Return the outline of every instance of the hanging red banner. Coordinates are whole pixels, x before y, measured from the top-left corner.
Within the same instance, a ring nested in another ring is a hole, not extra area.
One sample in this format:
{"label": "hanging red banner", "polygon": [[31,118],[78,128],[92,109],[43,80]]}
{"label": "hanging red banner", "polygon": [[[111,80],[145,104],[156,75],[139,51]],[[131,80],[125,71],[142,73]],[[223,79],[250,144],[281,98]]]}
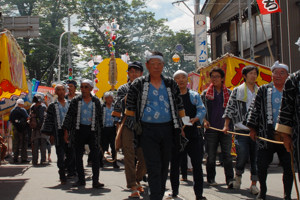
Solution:
{"label": "hanging red banner", "polygon": [[262,15],[267,14],[275,13],[277,12],[281,12],[281,9],[277,0],[257,0],[257,3],[259,7],[260,12]]}

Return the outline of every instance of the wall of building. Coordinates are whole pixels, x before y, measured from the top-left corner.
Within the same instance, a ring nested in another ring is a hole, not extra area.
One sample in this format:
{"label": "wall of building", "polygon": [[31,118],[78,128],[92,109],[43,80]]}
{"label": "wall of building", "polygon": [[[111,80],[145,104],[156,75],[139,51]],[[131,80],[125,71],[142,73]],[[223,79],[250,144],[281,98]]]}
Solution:
{"label": "wall of building", "polygon": [[[286,1],[280,0],[280,6],[283,12],[279,13],[271,14],[271,20],[272,28],[267,30],[272,33],[268,40],[270,44],[272,52],[274,56],[274,61],[278,60],[290,66],[292,72],[296,71],[300,69],[300,53],[298,50],[298,46],[294,44],[300,36],[300,5],[295,4],[300,0],[290,0]],[[216,59],[220,53],[220,45],[222,45],[222,53],[230,52],[238,56],[239,52],[239,44],[237,43],[239,35],[238,24],[238,19],[236,18],[239,12],[238,7],[238,0],[217,0],[216,3],[210,13],[211,23],[211,40],[212,60]],[[258,62],[267,66],[272,66],[273,61],[266,43],[261,40],[262,36],[255,32],[255,36],[254,40],[259,39],[253,43],[255,43],[255,60]],[[247,6],[247,0],[241,0],[241,6],[244,10]],[[258,18],[253,17],[257,22],[254,30],[261,32],[262,30],[257,27],[259,24]],[[244,47],[244,58],[249,58],[249,50]],[[237,45],[237,50],[235,54],[234,52],[233,46]],[[227,42],[223,39],[226,34]],[[229,22],[228,26],[224,24]],[[223,9],[225,5],[227,9]],[[223,44],[218,43],[217,40],[222,43]],[[254,9],[253,12],[257,12]],[[233,45],[231,48],[230,45]]]}
{"label": "wall of building", "polygon": [[[299,7],[296,3],[300,1],[298,0],[290,0],[286,1],[279,1],[282,12],[279,16],[280,20],[281,42],[281,56],[280,61],[290,66],[292,72],[296,71],[300,69],[300,51],[298,51],[299,46],[295,45],[295,43],[298,39],[300,36],[300,4]],[[286,14],[284,13],[288,13],[288,15]]]}

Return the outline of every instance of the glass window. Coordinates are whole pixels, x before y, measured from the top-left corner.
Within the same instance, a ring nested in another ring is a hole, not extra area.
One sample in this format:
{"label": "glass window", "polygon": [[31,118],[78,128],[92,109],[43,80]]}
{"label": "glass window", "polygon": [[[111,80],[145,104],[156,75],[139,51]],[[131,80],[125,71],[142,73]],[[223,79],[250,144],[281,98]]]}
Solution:
{"label": "glass window", "polygon": [[[265,30],[267,39],[271,39],[272,37],[271,17],[271,15],[269,14],[267,15],[261,15],[261,18],[263,26]],[[266,41],[266,40],[262,27],[258,14],[256,17],[256,44],[262,43],[262,42]]]}
{"label": "glass window", "polygon": [[242,29],[243,45],[243,49],[246,49],[250,47],[250,37],[249,26],[249,22],[247,19],[247,21],[242,23]]}

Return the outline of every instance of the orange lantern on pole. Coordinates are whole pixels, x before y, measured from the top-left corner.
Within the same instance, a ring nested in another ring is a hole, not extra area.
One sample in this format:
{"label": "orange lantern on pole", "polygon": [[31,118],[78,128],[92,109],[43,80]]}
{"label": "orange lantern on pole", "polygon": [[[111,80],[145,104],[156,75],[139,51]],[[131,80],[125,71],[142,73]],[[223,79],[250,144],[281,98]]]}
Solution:
{"label": "orange lantern on pole", "polygon": [[178,62],[180,61],[180,58],[178,54],[174,54],[172,58],[173,62],[177,63]]}

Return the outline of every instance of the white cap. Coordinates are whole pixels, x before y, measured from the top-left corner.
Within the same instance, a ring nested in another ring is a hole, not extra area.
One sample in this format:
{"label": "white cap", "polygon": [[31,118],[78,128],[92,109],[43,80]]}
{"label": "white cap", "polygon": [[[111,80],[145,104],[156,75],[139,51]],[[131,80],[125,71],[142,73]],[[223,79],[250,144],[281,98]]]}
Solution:
{"label": "white cap", "polygon": [[82,83],[86,83],[89,84],[93,89],[94,86],[93,81],[92,81],[88,79],[82,79],[81,81],[81,85]]}
{"label": "white cap", "polygon": [[108,97],[109,96],[114,97],[114,96],[113,92],[109,91],[104,93],[104,98]]}
{"label": "white cap", "polygon": [[177,75],[182,74],[186,76],[187,78],[188,76],[188,75],[185,71],[181,70],[177,70],[173,75],[173,77],[174,79]]}
{"label": "white cap", "polygon": [[17,105],[21,105],[20,104],[24,105],[24,100],[22,99],[18,99],[16,102]]}
{"label": "white cap", "polygon": [[271,72],[272,71],[279,68],[285,69],[288,73],[289,71],[289,70],[288,66],[284,64],[280,64],[279,61],[276,61],[271,68]]}

